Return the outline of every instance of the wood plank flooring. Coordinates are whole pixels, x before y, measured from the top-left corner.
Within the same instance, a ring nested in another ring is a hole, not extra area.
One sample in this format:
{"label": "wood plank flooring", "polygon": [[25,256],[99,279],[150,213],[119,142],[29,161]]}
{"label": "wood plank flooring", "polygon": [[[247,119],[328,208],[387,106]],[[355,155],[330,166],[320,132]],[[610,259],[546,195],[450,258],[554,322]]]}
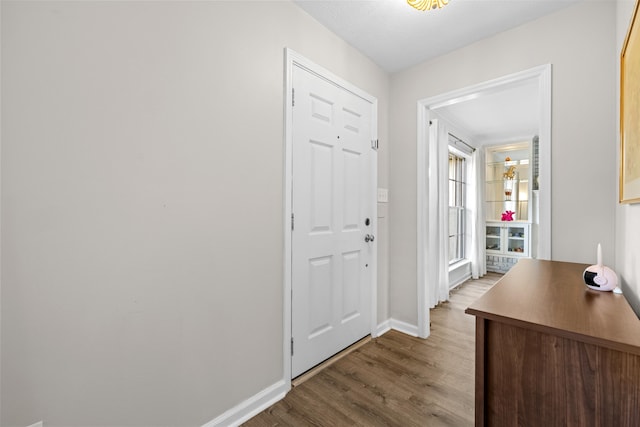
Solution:
{"label": "wood plank flooring", "polygon": [[461,427],[474,425],[475,317],[463,313],[465,309],[491,287],[502,275],[489,273],[481,279],[468,281],[451,292],[450,301],[431,310],[431,336],[425,340],[412,337],[396,331],[391,331],[363,345],[292,389],[285,398],[242,425],[246,427],[305,426],[403,426],[450,426]]}

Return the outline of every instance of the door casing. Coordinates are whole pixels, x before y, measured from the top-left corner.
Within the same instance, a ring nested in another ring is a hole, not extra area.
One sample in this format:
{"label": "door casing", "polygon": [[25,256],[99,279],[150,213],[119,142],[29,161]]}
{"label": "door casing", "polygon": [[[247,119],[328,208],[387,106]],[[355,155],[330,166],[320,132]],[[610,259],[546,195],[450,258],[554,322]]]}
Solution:
{"label": "door casing", "polygon": [[551,259],[551,78],[552,68],[550,63],[457,90],[418,101],[417,110],[417,255],[417,291],[418,337],[427,338],[430,333],[430,315],[427,300],[427,287],[424,261],[427,250],[426,232],[429,226],[426,205],[428,199],[427,184],[428,169],[426,164],[428,145],[428,125],[432,111],[444,106],[462,102],[477,96],[484,92],[492,91],[517,82],[533,79],[538,82],[540,105],[540,127],[539,132],[540,162],[539,237],[540,245],[538,259]]}

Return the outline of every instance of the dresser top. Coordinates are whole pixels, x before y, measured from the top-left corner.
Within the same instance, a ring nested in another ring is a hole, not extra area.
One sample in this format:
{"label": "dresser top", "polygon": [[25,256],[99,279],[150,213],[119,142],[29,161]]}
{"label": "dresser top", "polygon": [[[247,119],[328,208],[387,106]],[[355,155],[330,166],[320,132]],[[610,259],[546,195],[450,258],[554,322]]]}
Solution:
{"label": "dresser top", "polygon": [[539,331],[640,355],[640,321],[622,294],[590,290],[583,282],[583,272],[589,265],[563,262],[529,259],[522,259],[488,291],[464,312],[483,318]]}

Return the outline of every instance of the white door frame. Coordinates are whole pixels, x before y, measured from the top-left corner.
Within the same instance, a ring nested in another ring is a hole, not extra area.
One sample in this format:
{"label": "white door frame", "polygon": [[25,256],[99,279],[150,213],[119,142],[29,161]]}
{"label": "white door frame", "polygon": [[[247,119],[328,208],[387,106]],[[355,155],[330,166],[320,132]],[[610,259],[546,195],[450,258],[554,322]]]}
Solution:
{"label": "white door frame", "polygon": [[[292,227],[291,220],[292,214],[293,162],[292,153],[293,143],[292,134],[293,70],[296,66],[306,70],[364,99],[372,104],[371,136],[373,140],[377,140],[377,99],[322,67],[307,59],[291,49],[285,48],[284,55],[285,59],[284,128],[285,147],[284,154],[284,259],[283,275],[284,279],[283,324],[283,368],[284,379],[287,389],[291,389],[291,370],[292,306]],[[371,275],[371,335],[375,338],[377,329],[377,246],[378,238],[372,242]],[[377,152],[373,151],[371,157],[371,209],[371,231],[377,238]]]}
{"label": "white door frame", "polygon": [[418,101],[417,110],[417,241],[417,276],[418,334],[422,339],[430,335],[430,315],[427,303],[428,290],[426,280],[425,259],[428,241],[426,233],[429,228],[427,211],[428,193],[428,164],[428,125],[432,110],[476,98],[480,93],[497,90],[501,87],[533,79],[538,81],[540,104],[540,124],[539,145],[540,167],[539,172],[540,180],[539,184],[540,194],[539,204],[540,214],[538,259],[551,259],[551,63],[475,85]]}

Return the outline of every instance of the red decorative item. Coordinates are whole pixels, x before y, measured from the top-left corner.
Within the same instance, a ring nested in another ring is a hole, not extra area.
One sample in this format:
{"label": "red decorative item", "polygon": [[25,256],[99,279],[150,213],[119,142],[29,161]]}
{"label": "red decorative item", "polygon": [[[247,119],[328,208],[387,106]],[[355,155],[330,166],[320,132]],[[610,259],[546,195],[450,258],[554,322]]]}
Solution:
{"label": "red decorative item", "polygon": [[501,220],[504,221],[512,221],[514,220],[513,215],[516,213],[513,211],[508,210],[503,213],[502,214]]}

